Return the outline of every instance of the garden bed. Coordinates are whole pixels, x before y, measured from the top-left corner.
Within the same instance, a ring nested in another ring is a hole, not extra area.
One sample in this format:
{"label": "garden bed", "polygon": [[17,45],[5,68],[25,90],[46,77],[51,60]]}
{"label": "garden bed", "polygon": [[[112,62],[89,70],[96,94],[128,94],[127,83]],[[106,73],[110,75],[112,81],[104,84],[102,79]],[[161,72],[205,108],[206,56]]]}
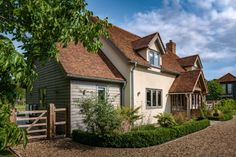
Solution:
{"label": "garden bed", "polygon": [[183,136],[203,129],[209,126],[210,125],[209,120],[205,119],[204,120],[196,121],[190,121],[185,123],[181,125],[175,126],[171,128],[162,128],[164,127],[154,128],[149,127],[145,130],[142,126],[140,129],[136,129],[126,133],[112,133],[101,135],[103,134],[85,132],[78,130],[74,130],[72,134],[72,137],[74,141],[84,144],[93,146],[104,147],[130,148],[135,148],[146,147],[160,144]]}
{"label": "garden bed", "polygon": [[224,121],[231,120],[233,118],[232,114],[223,114],[225,115],[217,116],[209,116],[208,118],[209,120],[220,121]]}

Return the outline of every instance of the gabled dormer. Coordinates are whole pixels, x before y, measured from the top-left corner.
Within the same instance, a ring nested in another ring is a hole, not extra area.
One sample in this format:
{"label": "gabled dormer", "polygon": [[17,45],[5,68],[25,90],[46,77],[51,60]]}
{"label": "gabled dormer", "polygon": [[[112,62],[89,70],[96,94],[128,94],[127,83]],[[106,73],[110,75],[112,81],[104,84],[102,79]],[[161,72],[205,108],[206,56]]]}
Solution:
{"label": "gabled dormer", "polygon": [[134,51],[144,58],[147,62],[148,61],[151,66],[156,68],[160,68],[162,64],[162,59],[161,55],[164,54],[165,54],[165,48],[161,39],[159,33],[154,33],[147,36],[141,38],[132,42],[133,47]]}
{"label": "gabled dormer", "polygon": [[196,69],[201,69],[203,68],[200,57],[198,56],[200,55],[195,55],[191,56],[188,56],[183,58],[179,58],[178,61],[183,68],[187,71],[198,70]]}

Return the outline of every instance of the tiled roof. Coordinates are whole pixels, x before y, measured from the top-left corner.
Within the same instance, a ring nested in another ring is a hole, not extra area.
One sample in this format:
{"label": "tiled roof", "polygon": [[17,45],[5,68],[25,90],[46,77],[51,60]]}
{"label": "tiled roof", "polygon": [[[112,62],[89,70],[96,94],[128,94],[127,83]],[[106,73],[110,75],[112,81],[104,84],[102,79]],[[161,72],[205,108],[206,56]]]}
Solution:
{"label": "tiled roof", "polygon": [[117,47],[120,51],[128,60],[129,61],[135,61],[142,65],[146,66],[150,66],[150,64],[140,55],[136,52],[135,52],[133,48],[132,41],[134,41],[138,39],[140,39],[140,37],[127,31],[120,28],[116,26],[112,26],[112,27],[108,29],[109,35],[110,33],[110,37],[109,39],[113,45]]}
{"label": "tiled roof", "polygon": [[169,91],[169,93],[181,93],[192,92],[194,89],[194,87],[196,83],[198,80],[200,73],[201,75],[201,70],[192,70],[194,71],[189,71],[183,72],[176,78],[171,87]]}
{"label": "tiled roof", "polygon": [[58,46],[60,52],[59,55],[59,60],[63,68],[67,74],[76,76],[81,77],[85,77],[96,78],[114,80],[124,80],[124,79],[120,73],[112,64],[104,54],[100,51],[97,53],[88,52],[82,45],[82,44],[75,45],[71,43],[70,43],[67,48],[63,48]]}
{"label": "tiled roof", "polygon": [[134,41],[132,41],[133,49],[135,50],[144,49],[142,48],[147,48],[149,43],[150,43],[150,42],[154,37],[157,33],[153,33],[153,34],[148,35],[144,37],[138,39]]}
{"label": "tiled roof", "polygon": [[188,56],[183,58],[179,58],[178,60],[179,64],[183,67],[193,66],[198,57],[198,55],[194,55],[192,56]]}
{"label": "tiled roof", "polygon": [[162,55],[162,68],[163,68],[170,71],[177,72],[184,72],[186,71],[182,68],[177,60],[179,58],[176,54],[169,52],[165,53],[167,54]]}
{"label": "tiled roof", "polygon": [[229,82],[236,82],[236,77],[230,73],[228,73],[217,80],[219,81],[218,82],[223,83],[226,82],[224,83]]}
{"label": "tiled roof", "polygon": [[[109,29],[110,37],[109,41],[110,40],[114,46],[116,46],[125,57],[130,61],[137,61],[139,64],[150,67],[149,66],[151,65],[145,59],[134,50],[135,49],[134,46],[137,48],[143,47],[145,44],[145,47],[157,33],[152,34],[144,37],[142,38],[136,35],[126,31],[116,26],[113,26]],[[164,68],[166,70],[176,72],[181,72],[185,71],[181,66],[177,60],[179,58],[177,55],[170,52],[165,53],[167,54],[162,55],[162,68]]]}

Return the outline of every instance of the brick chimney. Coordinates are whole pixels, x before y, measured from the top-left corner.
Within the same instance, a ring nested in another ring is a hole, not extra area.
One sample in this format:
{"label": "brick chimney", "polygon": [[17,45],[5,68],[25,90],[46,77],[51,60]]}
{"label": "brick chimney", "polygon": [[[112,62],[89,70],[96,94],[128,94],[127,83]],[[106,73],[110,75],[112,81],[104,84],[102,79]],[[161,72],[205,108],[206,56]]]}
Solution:
{"label": "brick chimney", "polygon": [[166,50],[168,53],[172,53],[176,54],[176,43],[171,40],[167,43],[166,44]]}

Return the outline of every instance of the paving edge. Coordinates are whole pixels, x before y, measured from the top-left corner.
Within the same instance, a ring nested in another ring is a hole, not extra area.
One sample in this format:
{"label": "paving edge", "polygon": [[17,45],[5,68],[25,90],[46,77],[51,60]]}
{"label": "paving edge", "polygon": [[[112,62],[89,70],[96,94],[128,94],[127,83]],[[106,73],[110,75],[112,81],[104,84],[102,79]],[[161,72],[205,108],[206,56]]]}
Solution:
{"label": "paving edge", "polygon": [[23,157],[15,151],[15,150],[10,147],[9,149],[11,153],[12,152],[16,157]]}

